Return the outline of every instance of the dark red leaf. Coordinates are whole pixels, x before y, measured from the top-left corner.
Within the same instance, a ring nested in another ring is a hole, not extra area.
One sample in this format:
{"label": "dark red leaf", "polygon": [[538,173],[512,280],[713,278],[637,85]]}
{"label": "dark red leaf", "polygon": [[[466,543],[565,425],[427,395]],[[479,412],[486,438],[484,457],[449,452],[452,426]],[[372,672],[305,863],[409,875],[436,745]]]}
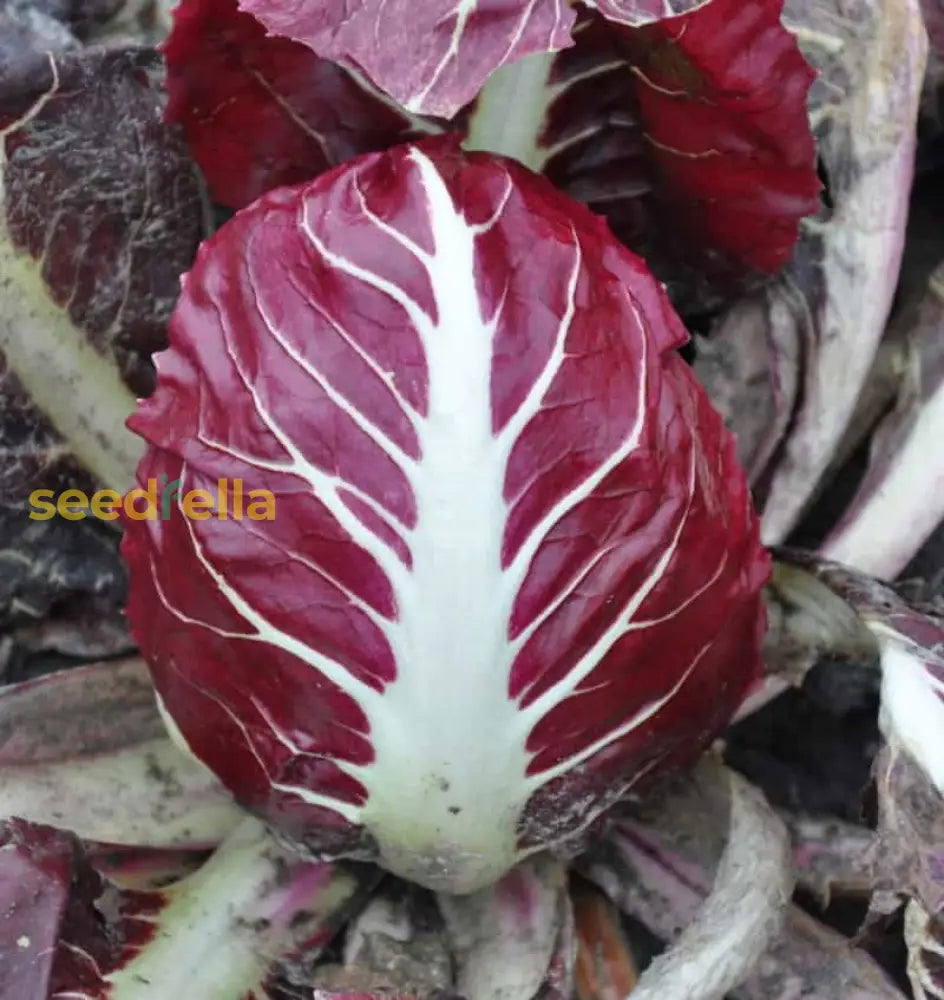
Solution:
{"label": "dark red leaf", "polygon": [[[159,387],[131,423],[151,444],[138,478],[181,480],[162,518],[127,523],[124,550],[132,575],[129,615],[162,697],[191,748],[246,805],[313,849],[358,852],[376,846],[385,866],[434,887],[471,888],[496,879],[521,855],[578,833],[623,789],[697,754],[726,721],[757,671],[764,615],[758,595],[768,568],[732,440],[676,349],[686,335],[658,283],[593,214],[511,160],[459,153],[454,141],[439,139],[360,158],[301,188],[274,191],[239,214],[204,245],[171,325],[171,349],[158,358]],[[220,479],[227,479],[227,517],[190,518],[181,499],[195,489],[208,489],[220,515]],[[272,492],[272,520],[247,517],[250,489]],[[234,517],[235,479],[243,481],[242,517]]]}
{"label": "dark red leaf", "polygon": [[362,80],[295,41],[268,36],[258,20],[238,10],[236,0],[184,0],[175,11],[173,31],[163,47],[168,69],[166,120],[184,125],[192,153],[203,170],[216,202],[239,209],[273,187],[300,182],[362,152],[385,148],[413,135],[412,121],[394,102]]}
{"label": "dark red leaf", "polygon": [[361,0],[353,5],[346,0],[306,0],[288,5],[278,0],[240,0],[240,8],[255,15],[272,33],[301,41],[321,56],[363,73],[409,111],[449,118],[474,97],[494,69],[528,54],[557,50],[570,44],[569,32],[575,17],[568,0],[514,0],[498,4],[479,0]]}

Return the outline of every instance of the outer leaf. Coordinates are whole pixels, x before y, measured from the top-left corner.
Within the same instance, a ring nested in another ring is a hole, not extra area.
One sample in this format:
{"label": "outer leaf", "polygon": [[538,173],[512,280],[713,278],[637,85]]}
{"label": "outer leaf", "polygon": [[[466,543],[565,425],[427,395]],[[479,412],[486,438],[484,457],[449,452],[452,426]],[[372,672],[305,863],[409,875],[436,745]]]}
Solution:
{"label": "outer leaf", "polygon": [[[643,805],[641,815],[616,821],[606,841],[594,849],[580,865],[609,895],[615,903],[665,940],[676,941],[680,929],[690,924],[716,884],[719,861],[725,848],[726,817],[730,807],[724,784],[702,770],[692,779],[673,782]],[[737,1000],[794,1000],[799,996],[815,1000],[905,1000],[874,960],[865,952],[851,946],[848,939],[816,922],[796,906],[787,906],[783,930],[755,964],[749,977],[728,995]],[[736,931],[727,959],[746,943],[756,928],[756,918],[742,897],[716,920],[713,937],[742,920],[752,925],[749,931]],[[690,969],[698,977],[690,995],[695,996],[725,966],[721,961],[707,968],[698,962],[711,956],[692,954]],[[770,837],[762,838],[755,856],[742,855],[745,863],[756,862],[772,845]],[[771,864],[775,851],[766,860]]]}
{"label": "outer leaf", "polygon": [[17,44],[15,59],[0,79],[0,353],[34,408],[20,414],[25,422],[50,424],[65,442],[62,447],[99,482],[124,490],[141,450],[121,424],[133,407],[134,395],[148,392],[154,379],[148,355],[163,344],[166,320],[178,293],[178,275],[189,263],[203,228],[199,186],[179,138],[160,123],[160,97],[150,78],[159,67],[154,54],[142,51],[89,51],[50,55],[36,39],[0,35],[0,47]]}
{"label": "outer leaf", "polygon": [[905,913],[905,939],[908,949],[907,972],[917,1000],[937,1000],[944,995],[944,970],[941,960],[944,937],[944,855],[941,850],[944,831],[944,798],[924,770],[910,754],[892,746],[885,746],[874,763],[878,810],[878,844],[872,858],[872,871],[875,888],[872,909],[877,911],[898,906],[903,896],[909,900]]}
{"label": "outer leaf", "polygon": [[[0,628],[9,640],[2,677],[7,682],[47,662],[49,653],[90,659],[131,651],[132,645],[121,611],[126,591],[126,573],[118,554],[116,532],[92,519],[76,523],[57,518],[46,521],[30,521],[22,486],[30,481],[21,477],[31,465],[34,469],[51,460],[50,476],[67,471],[58,463],[62,443],[50,432],[47,438],[41,425],[26,425],[22,429],[33,427],[30,444],[14,459],[0,444],[0,462],[7,462],[6,469],[16,481],[12,501],[0,502]],[[0,440],[5,439],[11,425],[2,419],[14,413],[5,408],[0,417]],[[49,487],[61,490],[76,485],[81,479],[64,478]],[[42,476],[33,481],[36,487],[49,485],[49,480]],[[41,450],[30,452],[33,443],[42,441]],[[4,404],[16,406],[7,395]],[[0,377],[0,397],[4,391]]]}
{"label": "outer leaf", "polygon": [[315,969],[311,982],[321,1000],[331,996],[378,994],[385,996],[424,997],[451,993],[454,981],[454,965],[443,921],[433,896],[425,890],[393,879],[384,879],[372,894],[368,903],[345,928],[342,964],[324,964]]}
{"label": "outer leaf", "polygon": [[878,813],[878,842],[870,860],[876,894],[915,898],[928,913],[938,915],[944,913],[944,877],[942,873],[942,834],[944,830],[944,798],[914,757],[898,748],[886,745],[878,754],[874,766]]}
{"label": "outer leaf", "polygon": [[944,57],[944,3],[940,0],[921,0],[922,10],[931,48],[939,58]]}
{"label": "outer leaf", "polygon": [[172,324],[171,349],[159,359],[160,386],[131,422],[152,444],[138,475],[180,477],[182,493],[226,477],[274,492],[274,520],[189,520],[178,497],[167,519],[128,524],[124,550],[133,574],[129,614],[166,706],[190,747],[249,806],[313,849],[377,853],[387,868],[436,889],[465,892],[492,882],[524,854],[577,835],[612,799],[669,763],[693,758],[729,716],[756,672],[764,617],[759,592],[768,568],[732,443],[676,349],[685,334],[658,284],[598,219],[517,165],[436,142],[363,158],[300,189],[273,192],[228,223],[202,250]]}
{"label": "outer leaf", "polygon": [[944,952],[944,922],[941,917],[929,915],[917,900],[911,900],[907,906],[905,920],[905,938],[909,953],[907,971],[916,1000],[942,1000],[944,996],[944,970],[941,959]]}
{"label": "outer leaf", "polygon": [[464,897],[439,896],[439,904],[449,931],[456,964],[456,991],[460,996],[484,1000],[503,1000],[508,997],[529,998],[539,996],[561,936],[573,939],[573,912],[567,889],[566,863],[546,855],[540,855],[514,868],[494,885]]}
{"label": "outer leaf", "polygon": [[214,777],[204,768],[186,757],[168,741],[156,709],[147,670],[139,659],[81,667],[0,690],[0,818],[19,817],[72,830],[84,838],[113,844],[199,847],[217,844],[235,824],[240,813]]}
{"label": "outer leaf", "polygon": [[768,626],[763,649],[766,674],[762,681],[754,686],[739,708],[734,721],[739,721],[758,711],[790,687],[800,687],[811,669],[826,658],[832,663],[832,678],[837,679],[839,670],[846,669],[846,687],[851,691],[869,690],[877,695],[881,680],[878,646],[873,635],[854,609],[826,585],[784,563],[775,563],[770,585],[764,590],[768,613]]}
{"label": "outer leaf", "polygon": [[[681,829],[695,821],[698,832],[696,843],[721,839],[722,846],[707,872],[696,864],[688,864],[683,886],[673,886],[669,875],[669,892],[681,887],[683,895],[697,895],[702,885],[707,891],[704,901],[664,936],[678,939],[644,971],[632,996],[641,1000],[721,1000],[747,977],[766,948],[778,939],[793,882],[786,831],[760,794],[743,779],[706,758],[684,790],[701,806],[697,816],[681,816]],[[658,827],[651,835],[646,829],[641,836],[650,841],[649,871],[663,862],[660,822],[678,803],[678,786],[648,804]],[[590,872],[621,906],[623,893],[630,895],[642,888],[625,868],[616,882],[605,864],[602,869],[591,867]],[[623,855],[624,835],[617,829],[612,853],[618,858]],[[680,916],[675,905],[666,911],[673,923]],[[705,826],[720,819],[720,826]]]}
{"label": "outer leaf", "polygon": [[373,0],[315,2],[308,0],[288,6],[275,0],[240,0],[239,8],[256,16],[270,32],[300,41],[323,57],[367,76],[409,111],[448,118],[472,100],[495,68],[530,53],[560,50],[570,44],[569,32],[575,16],[567,0],[518,0],[498,5],[480,0]]}
{"label": "outer leaf", "polygon": [[940,264],[932,276],[909,338],[908,369],[895,411],[884,420],[873,436],[869,470],[844,515],[822,546],[823,556],[886,579],[897,577],[944,517],[944,451],[941,447],[941,429],[944,425],[944,263]]}
{"label": "outer leaf", "polygon": [[303,181],[362,152],[380,149],[410,137],[418,125],[423,131],[432,128],[406,114],[360,76],[314,54],[308,47],[288,39],[271,37],[254,17],[238,10],[237,0],[183,0],[175,11],[173,30],[164,47],[168,73],[169,102],[164,117],[185,127],[191,152],[202,168],[216,201],[234,208],[243,207],[273,187]]}
{"label": "outer leaf", "polygon": [[[418,4],[403,0],[360,0],[352,5],[336,1],[325,4],[307,0],[287,7],[272,0],[240,0],[240,8],[255,15],[271,32],[303,42],[320,55],[356,71],[364,71],[376,84],[411,111],[448,118],[473,99],[492,72],[531,53],[556,51],[567,47],[574,16],[565,0],[518,0],[497,6],[484,0],[423,0]],[[616,23],[634,27],[662,21],[707,5],[709,0],[588,0],[588,5]]]}
{"label": "outer leaf", "polygon": [[663,20],[704,6],[714,0],[587,0],[587,6],[597,9],[610,20],[632,26],[639,26],[650,22]]}
{"label": "outer leaf", "polygon": [[[806,98],[812,75],[790,34],[780,25],[781,0],[763,0],[746,6],[737,0],[718,0],[646,28],[628,28],[635,5],[602,5],[609,20],[579,5],[573,45],[560,52],[540,51],[497,67],[470,105],[450,123],[401,115],[354,71],[349,73],[288,39],[267,37],[252,17],[234,14],[236,0],[186,0],[169,46],[172,120],[186,121],[192,145],[218,199],[237,208],[278,183],[302,180],[358,152],[386,146],[407,134],[453,128],[465,134],[467,148],[513,156],[607,217],[618,237],[646,258],[676,300],[698,309],[743,280],[782,267],[796,242],[798,221],[819,207],[812,137],[807,123]],[[411,27],[410,39],[384,51],[413,67],[412,47],[427,40]],[[494,30],[495,20],[473,19],[478,31]]]}
{"label": "outer leaf", "polygon": [[712,283],[729,289],[746,275],[777,270],[788,260],[796,239],[799,220],[819,207],[813,140],[807,123],[806,98],[813,74],[780,22],[781,0],[763,0],[746,6],[736,0],[714,0],[710,4],[644,28],[629,29],[594,16],[581,16],[574,33],[576,46],[557,55],[532,56],[498,71],[483,89],[469,123],[469,146],[513,155],[595,209],[606,214],[618,237],[642,255],[685,305],[704,305]]}
{"label": "outer leaf", "polygon": [[770,307],[792,310],[805,361],[797,409],[768,482],[763,510],[764,538],[768,543],[780,543],[795,526],[814,495],[846,431],[881,340],[897,284],[914,162],[916,113],[925,61],[926,43],[917,0],[872,0],[860,8],[862,16],[850,18],[847,7],[836,0],[787,0],[784,22],[798,33],[804,52],[821,74],[811,92],[811,110],[832,204],[808,225],[780,289],[769,296]]}
{"label": "outer leaf", "polygon": [[575,992],[578,1000],[596,1000],[603,997],[627,997],[638,984],[638,974],[635,960],[624,933],[622,916],[606,896],[597,888],[581,880],[571,879],[571,898],[574,910],[574,921],[578,945],[574,973]]}
{"label": "outer leaf", "polygon": [[73,870],[82,851],[74,837],[51,829],[14,820],[0,825],[0,901],[6,918],[0,923],[0,999],[5,1000],[45,1000],[49,997],[61,926],[68,914],[70,890],[80,893],[90,887],[95,894],[101,883],[86,865],[79,879]]}
{"label": "outer leaf", "polygon": [[698,338],[693,367],[713,402],[737,437],[739,458],[758,497],[763,497],[770,468],[796,409],[801,378],[802,341],[793,305],[780,282],[738,300],[724,313],[712,329],[710,337]]}
{"label": "outer leaf", "polygon": [[89,44],[111,42],[124,35],[124,44],[144,41],[152,31],[159,30],[165,13],[164,9],[171,0],[6,0],[5,6],[17,15],[33,20],[38,16],[52,18],[65,27],[78,39]]}
{"label": "outer leaf", "polygon": [[119,891],[94,872],[76,840],[62,832],[16,820],[0,828],[0,905],[18,917],[2,923],[9,944],[0,951],[0,1000],[162,1000],[179,995],[201,1000],[286,1000],[289,994],[279,986],[280,959],[291,958],[302,966],[311,963],[335,933],[350,906],[373,877],[367,870],[356,874],[285,855],[255,821],[245,821],[198,872],[163,892]]}

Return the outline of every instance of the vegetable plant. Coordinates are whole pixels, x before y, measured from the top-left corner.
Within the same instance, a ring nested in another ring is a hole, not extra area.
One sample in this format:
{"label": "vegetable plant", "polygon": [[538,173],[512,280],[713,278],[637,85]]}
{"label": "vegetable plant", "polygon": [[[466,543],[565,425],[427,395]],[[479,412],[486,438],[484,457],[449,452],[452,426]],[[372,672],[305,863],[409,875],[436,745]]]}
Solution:
{"label": "vegetable plant", "polygon": [[[855,662],[881,693],[878,829],[852,831],[872,849],[870,918],[904,899],[913,995],[940,996],[934,834],[919,822],[941,813],[941,611],[889,585],[941,521],[940,496],[915,499],[941,472],[930,442],[941,425],[941,267],[909,289],[899,277],[931,11],[877,1],[852,25],[839,4],[727,0],[536,2],[186,0],[72,5],[16,0],[0,8],[0,527],[13,554],[2,616],[11,656],[43,661],[0,697],[0,999],[235,1000],[367,995],[535,998],[784,996],[791,981],[811,996],[902,997],[873,958],[789,903],[811,841],[720,759],[726,726],[758,710],[825,655]],[[873,449],[858,488],[810,547],[775,548],[800,528],[865,439]],[[617,910],[624,909],[670,943],[637,979]],[[905,514],[876,546],[895,494]]]}

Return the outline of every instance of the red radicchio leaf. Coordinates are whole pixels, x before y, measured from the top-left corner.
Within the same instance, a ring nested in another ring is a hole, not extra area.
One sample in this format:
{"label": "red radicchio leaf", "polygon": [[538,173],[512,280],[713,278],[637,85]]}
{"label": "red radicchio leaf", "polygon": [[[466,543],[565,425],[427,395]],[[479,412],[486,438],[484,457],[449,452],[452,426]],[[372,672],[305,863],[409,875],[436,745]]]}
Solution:
{"label": "red radicchio leaf", "polygon": [[301,41],[321,56],[366,75],[409,111],[449,118],[472,100],[495,68],[531,53],[559,50],[571,44],[569,32],[575,16],[568,0],[520,0],[499,4],[470,0],[389,0],[323,0],[285,4],[276,0],[240,0],[239,8],[256,16],[272,33]]}
{"label": "red radicchio leaf", "polygon": [[[130,423],[151,444],[138,472],[141,484],[166,474],[179,488],[159,518],[129,522],[123,548],[132,576],[128,614],[164,704],[186,743],[249,808],[315,850],[378,856],[388,869],[438,890],[463,891],[491,883],[524,854],[577,835],[627,787],[696,755],[726,721],[758,671],[764,617],[759,592],[769,570],[730,435],[675,349],[686,337],[659,284],[594,215],[512,161],[459,151],[454,140],[438,139],[360,158],[301,188],[273,191],[229,222],[203,246],[171,323],[169,350],[158,357],[159,385]],[[219,479],[230,480],[228,516],[186,517],[188,491],[206,488],[222,503]],[[254,520],[247,515],[250,490],[271,490],[271,509],[257,496]],[[243,517],[234,517],[235,480],[243,482]]]}
{"label": "red radicchio leaf", "polygon": [[[799,220],[819,207],[814,145],[807,121],[806,98],[813,74],[780,21],[782,0],[719,0],[645,27],[631,27],[633,11],[599,3],[603,16],[578,5],[572,45],[557,53],[540,51],[497,68],[452,123],[410,116],[363,79],[290,40],[268,36],[254,18],[237,11],[236,0],[184,0],[167,48],[171,119],[187,126],[191,147],[219,201],[239,209],[272,186],[304,180],[359,153],[378,150],[403,139],[452,127],[465,135],[468,148],[510,155],[605,215],[619,238],[647,260],[675,300],[697,310],[709,305],[716,286],[726,293],[751,274],[773,272],[787,261],[797,237]],[[410,38],[385,50],[409,66],[420,64],[423,33],[412,29]]]}
{"label": "red radicchio leaf", "polygon": [[[678,236],[673,248],[682,258],[686,241],[721,256],[714,269],[738,271],[744,266],[771,273],[787,262],[797,238],[800,219],[818,210],[820,185],[815,169],[815,145],[806,117],[807,94],[815,75],[780,22],[782,0],[743,3],[739,0],[715,0],[696,11],[628,32],[639,113],[650,150],[654,195],[665,215],[660,221]],[[700,264],[712,269],[710,254]]]}
{"label": "red radicchio leaf", "polygon": [[696,310],[709,306],[713,286],[727,293],[755,272],[773,273],[789,259],[801,219],[819,207],[814,141],[807,121],[806,98],[814,74],[781,22],[782,0],[714,0],[708,6],[640,28],[629,28],[595,16],[581,15],[574,33],[576,45],[537,65],[538,56],[498,71],[481,93],[469,120],[469,146],[513,155],[607,217],[617,236],[643,257],[669,288],[674,300]]}
{"label": "red radicchio leaf", "polygon": [[688,12],[706,5],[713,0],[586,0],[587,6],[597,9],[606,17],[611,20],[633,26],[637,26]]}
{"label": "red radicchio leaf", "polygon": [[357,154],[383,148],[410,137],[414,127],[408,115],[359,77],[318,56],[301,43],[269,36],[257,19],[238,10],[236,0],[183,0],[175,11],[173,29],[164,47],[169,98],[165,118],[185,126],[192,155],[201,164],[216,201],[234,208],[243,207],[273,187],[301,182]]}

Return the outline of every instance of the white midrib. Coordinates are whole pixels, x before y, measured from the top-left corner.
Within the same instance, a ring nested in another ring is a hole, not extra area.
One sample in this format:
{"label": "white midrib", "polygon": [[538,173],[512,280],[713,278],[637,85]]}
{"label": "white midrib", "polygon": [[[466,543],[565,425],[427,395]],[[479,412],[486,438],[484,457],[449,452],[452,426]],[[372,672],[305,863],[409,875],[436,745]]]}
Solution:
{"label": "white midrib", "polygon": [[[430,206],[436,252],[427,259],[439,320],[424,337],[429,377],[428,418],[418,425],[423,458],[410,473],[421,529],[411,539],[413,570],[398,597],[399,621],[390,634],[398,664],[410,664],[386,690],[370,721],[376,761],[363,775],[370,794],[362,819],[384,839],[380,845],[386,866],[408,877],[418,857],[462,871],[472,884],[484,881],[483,867],[498,877],[515,860],[515,821],[529,791],[524,779],[528,758],[517,735],[516,706],[507,695],[510,650],[504,629],[495,628],[510,615],[509,594],[500,577],[502,535],[507,516],[502,496],[506,462],[505,443],[493,435],[491,398],[492,338],[475,286],[474,229],[458,215],[443,181],[426,157],[417,156]],[[436,872],[411,873],[435,882]],[[451,880],[446,888],[456,891],[464,888]]]}

